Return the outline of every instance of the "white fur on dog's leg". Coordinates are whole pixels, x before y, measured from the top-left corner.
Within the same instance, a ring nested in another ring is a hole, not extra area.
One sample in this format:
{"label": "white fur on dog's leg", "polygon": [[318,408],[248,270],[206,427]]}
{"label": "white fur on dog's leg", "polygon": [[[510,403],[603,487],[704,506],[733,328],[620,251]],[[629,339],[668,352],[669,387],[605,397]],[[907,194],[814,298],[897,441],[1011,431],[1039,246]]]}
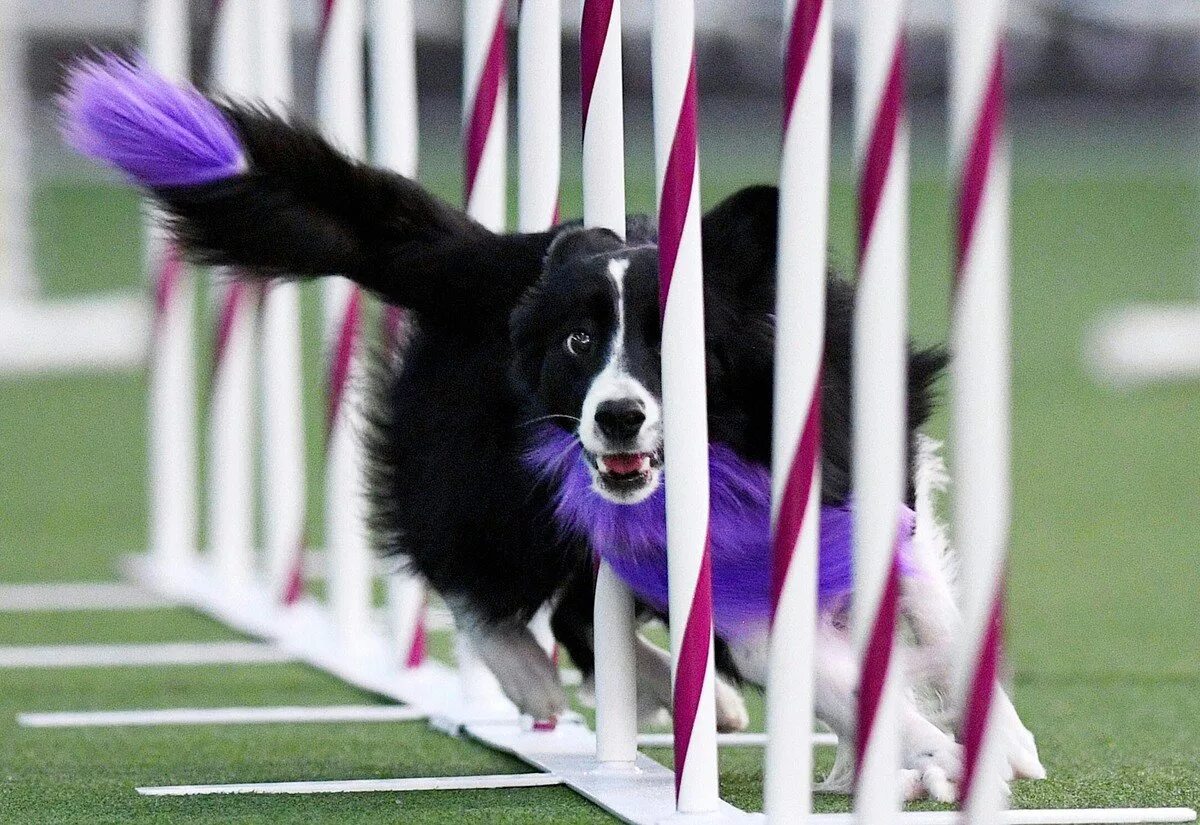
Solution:
{"label": "white fur on dog's leg", "polygon": [[855,752],[853,744],[840,739],[836,751],[834,763],[828,775],[815,788],[815,792],[845,795],[852,794],[854,783]]}
{"label": "white fur on dog's leg", "polygon": [[998,684],[995,695],[995,724],[1002,739],[1002,744],[1014,779],[1046,779],[1046,771],[1041,762],[1034,736],[1023,724],[1006,692]]}
{"label": "white fur on dog's leg", "polygon": [[921,782],[927,794],[929,799],[942,803],[952,803],[956,801],[958,796],[956,785],[948,777],[944,769],[936,765],[931,765],[924,772],[921,778]]}
{"label": "white fur on dog's leg", "polygon": [[748,711],[743,697],[739,689],[718,675],[715,682],[716,724],[718,731],[724,733],[744,731],[748,727],[750,720]]}
{"label": "white fur on dog's leg", "polygon": [[576,698],[581,706],[594,709],[596,706],[595,682],[593,673],[582,678],[576,692]]}
{"label": "white fur on dog's leg", "polygon": [[567,699],[561,684],[557,668],[527,628],[520,626],[497,631],[467,630],[479,655],[496,677],[505,694],[520,710],[536,719],[553,719],[567,708]]}
{"label": "white fur on dog's leg", "polygon": [[901,798],[906,802],[910,802],[924,799],[926,795],[926,789],[920,772],[914,769],[901,769],[898,782],[901,792]]}

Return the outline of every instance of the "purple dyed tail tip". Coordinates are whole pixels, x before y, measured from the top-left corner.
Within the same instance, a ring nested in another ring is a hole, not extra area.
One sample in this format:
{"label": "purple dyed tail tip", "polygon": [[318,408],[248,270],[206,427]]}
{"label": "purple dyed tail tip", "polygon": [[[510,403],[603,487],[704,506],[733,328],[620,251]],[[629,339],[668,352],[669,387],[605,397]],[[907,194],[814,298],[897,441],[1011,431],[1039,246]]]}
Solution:
{"label": "purple dyed tail tip", "polygon": [[60,103],[64,141],[79,153],[121,171],[139,185],[149,188],[200,185],[235,176],[247,170],[246,158],[232,124],[214,104],[193,88],[176,86],[146,66],[142,59],[128,60],[110,53],[76,63],[70,70]]}

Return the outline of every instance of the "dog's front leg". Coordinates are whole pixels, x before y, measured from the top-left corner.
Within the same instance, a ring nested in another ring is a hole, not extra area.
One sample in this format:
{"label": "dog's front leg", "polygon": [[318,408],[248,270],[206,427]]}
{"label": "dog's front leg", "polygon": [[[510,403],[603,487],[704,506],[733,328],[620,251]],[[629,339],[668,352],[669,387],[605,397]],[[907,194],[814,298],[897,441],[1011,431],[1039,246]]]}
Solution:
{"label": "dog's front leg", "polygon": [[471,645],[495,676],[504,692],[521,712],[542,720],[554,718],[566,710],[567,702],[557,669],[528,627],[520,624],[490,627],[477,622],[458,621],[459,632],[466,634]]}

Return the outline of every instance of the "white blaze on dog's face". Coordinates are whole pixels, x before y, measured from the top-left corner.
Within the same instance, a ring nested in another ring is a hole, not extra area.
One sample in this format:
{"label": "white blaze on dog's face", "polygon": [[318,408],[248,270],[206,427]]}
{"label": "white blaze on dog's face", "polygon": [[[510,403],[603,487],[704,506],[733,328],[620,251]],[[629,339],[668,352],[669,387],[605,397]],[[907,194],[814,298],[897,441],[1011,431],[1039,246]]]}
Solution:
{"label": "white blaze on dog's face", "polygon": [[643,376],[638,375],[632,353],[637,346],[630,341],[629,312],[625,292],[625,279],[630,266],[630,258],[613,256],[608,260],[607,271],[612,281],[615,298],[615,325],[607,349],[608,356],[604,367],[593,379],[583,402],[578,433],[593,474],[593,488],[607,498],[620,503],[638,503],[653,493],[660,481],[662,452],[661,409],[658,399],[647,389]]}
{"label": "white blaze on dog's face", "polygon": [[525,391],[537,416],[577,434],[596,493],[614,502],[633,505],[647,499],[661,483],[662,464],[661,367],[656,248],[648,245],[627,245],[610,231],[594,229],[565,231],[549,249],[544,279],[529,293],[510,321],[518,383]]}

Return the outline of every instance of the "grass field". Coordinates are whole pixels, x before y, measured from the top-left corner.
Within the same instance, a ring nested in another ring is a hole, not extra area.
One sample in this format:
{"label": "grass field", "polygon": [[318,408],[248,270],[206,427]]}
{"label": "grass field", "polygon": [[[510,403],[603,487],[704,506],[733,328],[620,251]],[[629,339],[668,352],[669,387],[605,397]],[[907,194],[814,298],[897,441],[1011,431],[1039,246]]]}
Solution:
{"label": "grass field", "polygon": [[[1017,703],[1038,739],[1050,779],[1015,786],[1019,806],[1200,805],[1200,566],[1196,445],[1200,443],[1200,387],[1181,385],[1116,395],[1086,378],[1079,353],[1086,325],[1100,310],[1132,300],[1192,300],[1200,280],[1193,247],[1196,195],[1190,159],[1150,127],[1128,141],[1091,129],[1090,138],[1032,130],[1017,134],[1014,191],[1015,494],[1009,648]],[[601,822],[607,817],[565,789],[230,799],[143,799],[131,790],[141,784],[464,774],[521,770],[514,761],[431,732],[419,723],[56,731],[19,730],[13,716],[22,711],[371,701],[330,678],[293,664],[262,666],[0,671],[0,822]],[[0,388],[0,582],[111,579],[117,557],[145,546],[144,375],[3,379]],[[38,261],[48,290],[56,295],[136,285],[140,255],[136,198],[109,184],[51,179],[37,193]],[[0,615],[0,645],[231,639],[217,624],[178,609],[127,612]],[[922,342],[945,338],[949,225],[939,159],[931,155],[918,161],[913,190],[913,329]],[[772,156],[743,129],[743,141],[710,141],[704,167],[706,201],[772,175]],[[722,790],[735,805],[761,807],[760,755],[753,750],[722,754]],[[851,248],[850,178],[843,164],[835,175],[833,249],[843,261]],[[458,189],[456,167],[435,150],[425,163],[429,183],[451,198]],[[630,203],[644,209],[651,203],[649,161],[637,151],[630,172]],[[319,464],[315,450],[311,461],[312,535],[320,535]],[[564,190],[565,214],[576,214],[579,182],[568,175]],[[820,799],[822,809],[844,808],[842,799]],[[314,361],[307,389],[314,395],[319,373]],[[939,413],[934,433],[945,434],[945,415]]]}

